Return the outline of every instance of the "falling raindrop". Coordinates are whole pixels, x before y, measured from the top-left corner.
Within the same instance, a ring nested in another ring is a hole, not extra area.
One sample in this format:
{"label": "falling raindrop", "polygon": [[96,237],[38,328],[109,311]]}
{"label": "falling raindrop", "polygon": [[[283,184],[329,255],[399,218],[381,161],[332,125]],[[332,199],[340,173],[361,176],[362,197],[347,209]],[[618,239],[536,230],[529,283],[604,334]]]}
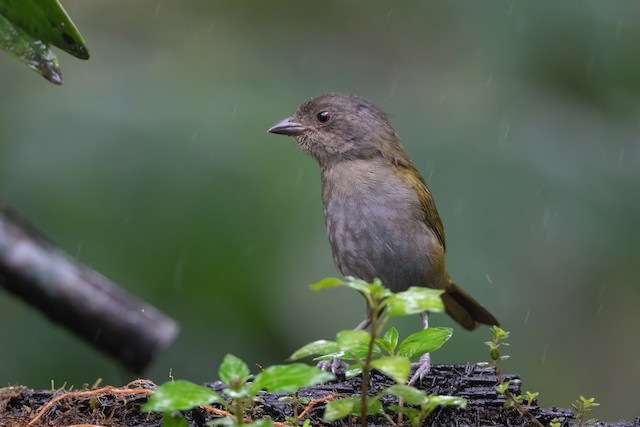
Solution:
{"label": "falling raindrop", "polygon": [[544,344],[542,356],[541,361],[541,363],[545,363],[547,359],[549,347],[549,343],[548,342]]}
{"label": "falling raindrop", "polygon": [[427,180],[427,184],[429,184],[433,175],[434,171],[432,168],[428,176]]}
{"label": "falling raindrop", "polygon": [[527,326],[530,314],[530,310],[528,310],[525,317],[524,322],[524,326]]}
{"label": "falling raindrop", "polygon": [[487,281],[489,285],[492,285],[493,283],[491,277],[490,278],[489,274],[486,274],[485,276]]}
{"label": "falling raindrop", "polygon": [[233,119],[231,120],[235,120],[237,112],[238,102],[237,100],[234,104],[234,105],[231,118]]}
{"label": "falling raindrop", "polygon": [[493,78],[493,74],[491,72],[488,77],[486,83],[486,87],[489,87],[491,83]]}
{"label": "falling raindrop", "polygon": [[622,166],[622,161],[624,154],[624,148],[623,146],[620,150],[617,165],[617,166],[619,170]]}
{"label": "falling raindrop", "polygon": [[198,134],[197,130],[196,132],[195,130],[192,136],[192,140],[191,141],[192,143],[195,142]]}
{"label": "falling raindrop", "polygon": [[80,242],[77,244],[75,256],[76,260],[79,260],[82,250],[83,246],[83,242]]}
{"label": "falling raindrop", "polygon": [[157,18],[160,6],[160,3],[158,3],[155,10],[154,15],[154,19]]}
{"label": "falling raindrop", "polygon": [[621,35],[622,26],[622,22],[620,21],[618,21],[618,24],[616,28],[615,37],[616,39],[620,39]]}
{"label": "falling raindrop", "polygon": [[548,227],[550,218],[550,208],[546,206],[543,218],[543,225],[542,223],[543,228],[544,228]]}
{"label": "falling raindrop", "polygon": [[183,284],[184,274],[186,263],[186,256],[181,256],[174,266],[174,278],[173,285],[174,289],[179,290],[183,289]]}

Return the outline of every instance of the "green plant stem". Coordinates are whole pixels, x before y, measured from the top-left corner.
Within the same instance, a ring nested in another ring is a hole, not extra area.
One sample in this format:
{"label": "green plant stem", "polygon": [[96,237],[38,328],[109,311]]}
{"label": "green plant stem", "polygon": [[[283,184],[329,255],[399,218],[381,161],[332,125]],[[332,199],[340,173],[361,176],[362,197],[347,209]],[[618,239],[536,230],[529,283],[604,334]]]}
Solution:
{"label": "green plant stem", "polygon": [[[534,417],[529,410],[515,400],[515,398],[507,389],[502,393],[505,398],[511,401],[514,407],[519,412],[521,416],[527,418],[537,427],[545,427],[538,419]],[[499,383],[503,384],[505,380],[499,368],[497,360],[493,360],[492,365]]]}
{"label": "green plant stem", "polygon": [[368,345],[367,354],[363,366],[361,393],[361,425],[366,425],[366,421],[368,401],[368,389],[370,374],[370,365],[372,358],[374,345],[377,335],[378,324],[377,326],[379,310],[376,306],[371,313],[372,318],[370,326],[371,336]]}
{"label": "green plant stem", "polygon": [[239,398],[240,399],[234,399],[235,403],[235,408],[236,424],[239,425],[243,425],[244,423],[244,410],[243,399]]}

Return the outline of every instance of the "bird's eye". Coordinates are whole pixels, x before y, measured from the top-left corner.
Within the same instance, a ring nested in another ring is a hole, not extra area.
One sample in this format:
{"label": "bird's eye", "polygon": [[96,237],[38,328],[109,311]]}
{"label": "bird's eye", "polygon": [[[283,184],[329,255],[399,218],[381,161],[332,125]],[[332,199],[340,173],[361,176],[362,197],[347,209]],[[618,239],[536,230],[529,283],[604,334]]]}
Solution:
{"label": "bird's eye", "polygon": [[322,111],[317,114],[317,120],[321,123],[325,124],[329,122],[331,119],[331,115],[330,113],[326,111]]}

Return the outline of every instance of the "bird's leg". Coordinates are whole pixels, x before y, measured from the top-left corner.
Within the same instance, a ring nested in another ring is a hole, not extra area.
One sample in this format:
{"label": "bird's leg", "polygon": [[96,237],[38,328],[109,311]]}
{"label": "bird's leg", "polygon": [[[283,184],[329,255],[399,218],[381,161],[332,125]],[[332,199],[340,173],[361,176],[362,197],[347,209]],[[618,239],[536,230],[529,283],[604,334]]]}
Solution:
{"label": "bird's leg", "polygon": [[[336,357],[331,360],[323,360],[317,363],[316,367],[328,372],[335,374],[339,372],[344,372],[348,369],[348,364],[339,358]],[[367,303],[367,311],[366,318],[355,327],[356,330],[366,330],[371,323],[372,319],[372,312],[371,307]]]}
{"label": "bird's leg", "polygon": [[[416,381],[424,379],[429,373],[431,368],[430,353],[424,353],[420,358],[418,362],[412,364],[415,369],[414,373],[408,383],[410,385],[414,385]],[[423,321],[424,329],[428,329],[428,320],[429,312],[424,310],[421,314]]]}
{"label": "bird's leg", "polygon": [[367,305],[367,310],[366,317],[362,322],[357,325],[355,329],[358,330],[365,330],[368,328],[372,321],[372,310],[368,303]]}

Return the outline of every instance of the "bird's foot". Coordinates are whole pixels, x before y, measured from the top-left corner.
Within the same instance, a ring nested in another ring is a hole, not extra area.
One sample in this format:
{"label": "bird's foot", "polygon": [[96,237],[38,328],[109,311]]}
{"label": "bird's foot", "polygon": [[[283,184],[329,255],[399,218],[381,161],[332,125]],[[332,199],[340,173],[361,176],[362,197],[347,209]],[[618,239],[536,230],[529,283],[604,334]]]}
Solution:
{"label": "bird's foot", "polygon": [[315,366],[325,371],[330,372],[334,374],[344,374],[348,368],[348,364],[344,361],[338,358],[334,358],[330,360],[322,360]]}
{"label": "bird's foot", "polygon": [[418,362],[411,364],[415,369],[413,374],[408,383],[408,385],[413,386],[418,380],[422,381],[429,373],[431,368],[430,355],[429,353],[425,353],[425,354],[421,356]]}

